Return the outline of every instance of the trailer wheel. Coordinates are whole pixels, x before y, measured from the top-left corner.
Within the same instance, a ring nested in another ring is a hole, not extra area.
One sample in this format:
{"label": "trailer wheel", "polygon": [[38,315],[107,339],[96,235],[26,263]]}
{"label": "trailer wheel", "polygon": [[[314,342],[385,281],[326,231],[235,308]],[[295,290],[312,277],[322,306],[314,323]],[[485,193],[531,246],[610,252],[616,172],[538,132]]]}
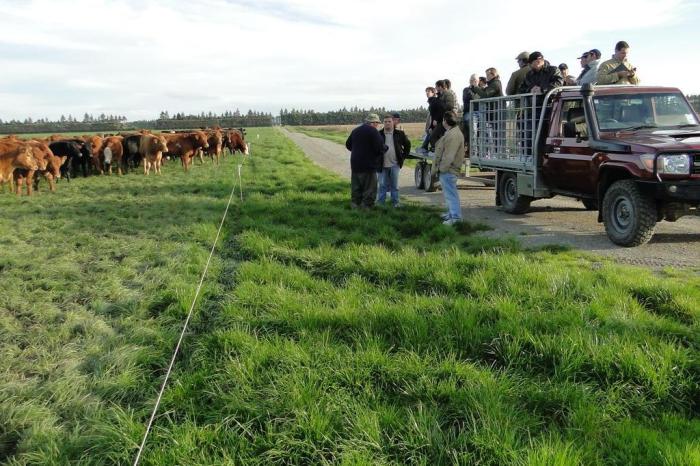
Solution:
{"label": "trailer wheel", "polygon": [[432,165],[426,163],[423,169],[423,185],[426,192],[436,192],[436,184],[432,169]]}
{"label": "trailer wheel", "polygon": [[603,199],[602,212],[603,222],[608,236],[613,243],[623,246],[637,246],[648,242],[653,235],[657,219],[657,210],[654,200],[649,196],[642,194],[633,180],[621,180],[612,184],[606,192]]}
{"label": "trailer wheel", "polygon": [[424,162],[420,162],[416,164],[414,171],[414,177],[415,187],[418,189],[423,189],[424,187],[423,180]]}
{"label": "trailer wheel", "polygon": [[597,200],[588,198],[584,198],[580,200],[583,204],[586,210],[591,211],[593,211],[598,210],[598,205]]}
{"label": "trailer wheel", "polygon": [[515,173],[509,172],[504,172],[500,178],[499,188],[498,192],[500,203],[504,211],[513,214],[522,214],[527,212],[533,199],[531,197],[527,196],[518,195],[517,184],[517,177]]}

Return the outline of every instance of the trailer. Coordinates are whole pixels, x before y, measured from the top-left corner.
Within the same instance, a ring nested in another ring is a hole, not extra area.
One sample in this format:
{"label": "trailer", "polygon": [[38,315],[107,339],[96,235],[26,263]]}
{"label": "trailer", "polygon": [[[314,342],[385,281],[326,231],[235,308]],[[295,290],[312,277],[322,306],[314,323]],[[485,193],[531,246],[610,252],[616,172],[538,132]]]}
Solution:
{"label": "trailer", "polygon": [[[411,151],[406,159],[414,159],[418,161],[414,170],[414,180],[416,189],[423,189],[428,192],[435,192],[439,184],[435,171],[433,168],[435,157],[434,152],[423,153]],[[474,175],[472,172],[469,157],[465,157],[461,172],[458,179],[482,184],[484,186],[494,187],[496,175],[494,171],[480,171]]]}

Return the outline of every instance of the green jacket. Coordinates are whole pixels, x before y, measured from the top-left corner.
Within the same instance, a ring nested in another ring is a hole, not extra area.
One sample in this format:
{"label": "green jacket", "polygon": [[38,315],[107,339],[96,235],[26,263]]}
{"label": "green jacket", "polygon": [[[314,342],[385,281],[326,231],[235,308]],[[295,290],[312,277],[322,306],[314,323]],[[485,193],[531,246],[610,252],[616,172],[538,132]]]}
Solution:
{"label": "green jacket", "polygon": [[622,61],[613,58],[606,61],[599,65],[597,75],[597,85],[608,85],[612,84],[629,85],[639,85],[639,79],[637,74],[631,77],[627,77],[621,78],[617,76],[617,71],[623,71],[623,68],[629,71],[634,67],[626,60]]}
{"label": "green jacket", "polygon": [[438,169],[438,174],[443,173],[451,173],[456,175],[460,174],[465,154],[464,135],[457,125],[447,131],[437,142],[435,152],[435,165]]}
{"label": "green jacket", "polygon": [[508,82],[506,89],[506,95],[513,95],[517,94],[530,68],[530,67],[526,65],[518,70],[514,71],[511,76]]}

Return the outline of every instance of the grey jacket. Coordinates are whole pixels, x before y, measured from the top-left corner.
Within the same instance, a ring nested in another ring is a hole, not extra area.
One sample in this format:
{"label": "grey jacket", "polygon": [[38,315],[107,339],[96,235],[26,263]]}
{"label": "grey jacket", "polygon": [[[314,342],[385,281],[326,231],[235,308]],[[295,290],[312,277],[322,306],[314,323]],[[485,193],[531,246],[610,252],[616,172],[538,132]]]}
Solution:
{"label": "grey jacket", "polygon": [[576,84],[581,85],[589,83],[592,84],[596,84],[598,67],[599,65],[599,60],[595,60],[587,64],[589,68],[581,77],[581,78],[577,80]]}

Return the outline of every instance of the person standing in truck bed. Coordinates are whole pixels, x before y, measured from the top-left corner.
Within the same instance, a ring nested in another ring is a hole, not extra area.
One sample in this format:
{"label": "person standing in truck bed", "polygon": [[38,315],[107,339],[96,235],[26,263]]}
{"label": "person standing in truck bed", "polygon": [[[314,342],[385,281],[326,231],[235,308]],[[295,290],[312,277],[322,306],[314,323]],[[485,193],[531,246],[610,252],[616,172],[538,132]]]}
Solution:
{"label": "person standing in truck bed", "polygon": [[627,60],[627,56],[629,52],[629,44],[624,41],[619,41],[615,47],[615,53],[611,59],[604,62],[599,66],[597,74],[597,85],[613,84],[626,85],[639,85],[639,79],[636,73],[636,68],[631,65]]}
{"label": "person standing in truck bed", "polygon": [[513,72],[507,84],[506,89],[506,95],[514,95],[518,93],[521,86],[529,70],[528,63],[529,53],[524,51],[519,54],[516,58],[517,62],[519,66],[519,69]]}
{"label": "person standing in truck bed", "polygon": [[559,70],[556,66],[552,66],[546,61],[541,53],[536,51],[530,54],[528,61],[530,70],[527,74],[523,83],[520,88],[520,93],[531,93],[541,95],[545,94],[555,88],[563,86],[563,79]]}

